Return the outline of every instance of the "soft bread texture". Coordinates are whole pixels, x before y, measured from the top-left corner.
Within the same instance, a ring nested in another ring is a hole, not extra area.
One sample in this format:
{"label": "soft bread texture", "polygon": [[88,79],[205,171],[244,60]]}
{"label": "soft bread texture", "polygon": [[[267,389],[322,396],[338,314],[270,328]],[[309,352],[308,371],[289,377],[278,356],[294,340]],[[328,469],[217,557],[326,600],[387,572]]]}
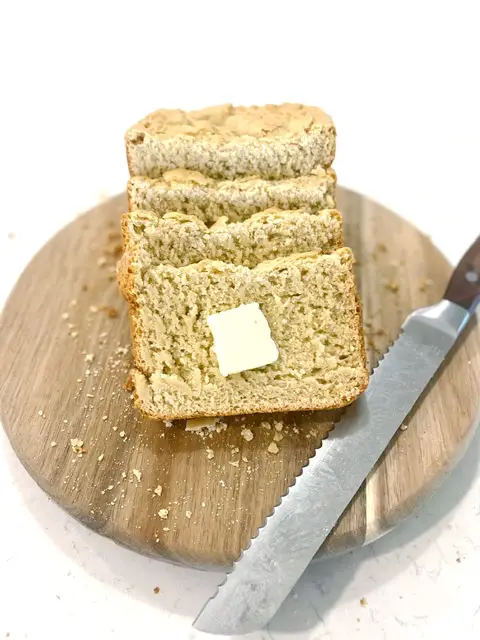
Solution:
{"label": "soft bread texture", "polygon": [[127,191],[129,210],[139,209],[152,210],[162,215],[170,211],[176,211],[195,215],[208,225],[225,216],[232,221],[241,221],[258,212],[274,207],[285,210],[300,209],[308,209],[313,212],[335,207],[336,173],[331,169],[317,167],[308,175],[292,178],[269,180],[257,177],[239,178],[232,180],[215,180],[195,171],[180,169],[168,171],[160,178],[153,179],[143,176],[132,177],[128,183]]}
{"label": "soft bread texture", "polygon": [[335,154],[336,132],[331,118],[318,108],[299,104],[287,104],[239,107],[222,105],[195,111],[169,110],[165,109],[154,112],[128,130],[125,137],[128,166],[131,175],[157,178],[170,169],[183,168],[200,172],[209,177],[231,179],[243,176],[258,176],[271,179],[285,178],[308,174],[317,166],[328,167],[332,164]]}
{"label": "soft bread texture", "polygon": [[143,268],[165,263],[180,267],[206,259],[218,260],[248,267],[253,267],[264,261],[287,255],[315,250],[324,253],[329,253],[343,246],[342,218],[336,210],[328,210],[313,214],[306,211],[282,211],[272,209],[255,215],[243,222],[229,223],[224,217],[209,228],[195,216],[173,212],[160,216],[153,212],[139,210],[124,214],[122,218],[122,228],[126,260],[130,260],[128,253]]}
{"label": "soft bread texture", "polygon": [[[350,249],[343,248],[326,255],[315,252],[299,254],[264,262],[253,268],[207,260],[181,268],[165,265],[143,268],[137,262],[123,263],[119,271],[119,283],[130,307],[134,361],[136,368],[132,373],[135,402],[142,412],[153,418],[168,420],[206,416],[338,408],[353,402],[366,388],[368,381],[360,307],[357,299],[353,274],[353,256]],[[280,353],[278,361],[270,365],[224,378],[220,374],[207,319],[208,315],[257,301],[268,322]]]}

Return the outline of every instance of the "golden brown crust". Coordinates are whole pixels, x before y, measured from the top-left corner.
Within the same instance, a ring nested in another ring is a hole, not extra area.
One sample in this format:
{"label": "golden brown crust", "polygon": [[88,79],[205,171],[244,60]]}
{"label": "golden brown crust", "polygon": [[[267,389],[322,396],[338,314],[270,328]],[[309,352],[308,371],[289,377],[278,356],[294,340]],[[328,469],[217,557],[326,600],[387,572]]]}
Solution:
{"label": "golden brown crust", "polygon": [[126,301],[128,306],[128,311],[130,327],[132,357],[136,367],[145,371],[147,370],[146,364],[142,362],[140,354],[140,348],[142,332],[141,325],[139,319],[139,309],[134,292],[134,287],[135,269],[133,257],[131,253],[127,251],[123,255],[117,265],[117,279],[120,292]]}
{"label": "golden brown crust", "polygon": [[[341,403],[317,405],[311,402],[301,406],[293,406],[286,403],[282,404],[280,402],[273,407],[267,404],[263,406],[258,406],[254,408],[241,410],[243,415],[262,413],[272,413],[310,411],[329,411],[344,408],[355,401],[364,392],[368,385],[369,377],[366,373],[364,384],[359,392],[343,398]],[[132,370],[129,375],[128,381],[131,386],[132,390],[134,404],[141,413],[149,419],[153,420],[172,421],[192,419],[202,417],[224,417],[238,415],[237,411],[226,411],[206,414],[203,412],[182,413],[176,414],[174,418],[169,414],[155,413],[149,410],[148,406],[141,399],[136,388],[135,377],[136,372],[144,375],[142,371],[138,370]]]}
{"label": "golden brown crust", "polygon": [[298,133],[307,132],[317,126],[332,125],[332,119],[317,107],[291,103],[284,103],[279,105],[271,105],[246,107],[242,106],[236,107],[230,104],[220,105],[192,111],[184,111],[176,109],[160,109],[148,115],[129,130],[137,134],[144,133],[161,138],[169,138],[175,136],[186,136],[203,139],[204,138],[227,142],[243,137],[265,139],[290,138]]}

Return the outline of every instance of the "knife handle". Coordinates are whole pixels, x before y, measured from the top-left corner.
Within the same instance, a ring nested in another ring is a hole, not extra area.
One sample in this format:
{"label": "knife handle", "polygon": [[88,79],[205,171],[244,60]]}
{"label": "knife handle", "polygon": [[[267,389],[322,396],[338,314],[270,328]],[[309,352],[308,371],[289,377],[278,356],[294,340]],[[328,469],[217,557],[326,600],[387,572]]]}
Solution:
{"label": "knife handle", "polygon": [[480,301],[480,235],[464,255],[457,266],[450,280],[446,290],[444,298],[472,312],[476,306]]}

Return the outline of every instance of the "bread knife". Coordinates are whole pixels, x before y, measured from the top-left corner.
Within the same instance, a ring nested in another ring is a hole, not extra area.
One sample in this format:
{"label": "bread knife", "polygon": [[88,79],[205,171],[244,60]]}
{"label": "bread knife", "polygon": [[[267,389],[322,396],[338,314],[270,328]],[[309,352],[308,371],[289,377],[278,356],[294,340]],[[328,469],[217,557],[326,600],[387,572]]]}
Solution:
{"label": "bread knife", "polygon": [[215,594],[205,605],[194,622],[195,629],[215,634],[243,634],[263,628],[274,615],[346,508],[452,348],[480,302],[480,235],[460,262],[449,283],[443,299],[435,305],[415,311],[404,321],[400,334],[371,376],[369,385],[363,396],[348,408],[329,436],[321,445],[239,558]]}

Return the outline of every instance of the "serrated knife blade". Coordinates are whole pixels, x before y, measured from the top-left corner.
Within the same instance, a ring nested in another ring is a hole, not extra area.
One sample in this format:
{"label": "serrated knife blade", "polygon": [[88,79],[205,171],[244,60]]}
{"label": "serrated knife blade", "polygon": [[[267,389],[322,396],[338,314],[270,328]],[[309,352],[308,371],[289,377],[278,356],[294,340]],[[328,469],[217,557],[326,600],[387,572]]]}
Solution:
{"label": "serrated knife blade", "polygon": [[349,407],[333,431],[303,469],[301,473],[237,561],[216,594],[207,602],[194,623],[195,629],[216,634],[242,634],[260,629],[268,623],[306,568],[316,552],[334,526],[444,360],[472,315],[480,299],[480,236],[463,258],[453,275],[443,300],[433,306],[415,311],[405,321],[400,335],[373,373],[368,387],[362,398]]}

